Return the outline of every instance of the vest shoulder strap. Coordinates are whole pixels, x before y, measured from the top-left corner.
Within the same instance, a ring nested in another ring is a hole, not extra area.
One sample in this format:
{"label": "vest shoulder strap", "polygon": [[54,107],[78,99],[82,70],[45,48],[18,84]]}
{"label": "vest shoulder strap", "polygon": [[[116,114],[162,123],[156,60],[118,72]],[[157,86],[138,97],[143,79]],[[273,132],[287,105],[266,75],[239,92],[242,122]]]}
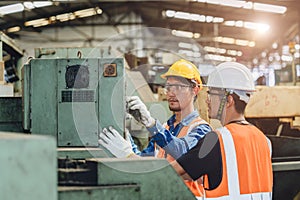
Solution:
{"label": "vest shoulder strap", "polygon": [[189,126],[187,133],[188,132],[189,132],[199,125],[202,124],[206,124],[210,126],[209,123],[202,119],[203,118],[198,117],[196,118],[191,122],[190,123],[188,126]]}
{"label": "vest shoulder strap", "polygon": [[238,167],[237,163],[235,147],[234,143],[233,138],[230,132],[226,127],[221,127],[223,128],[216,129],[218,130],[223,141],[226,164],[227,171],[226,171],[228,182],[228,190],[230,198],[231,199],[240,199],[239,176],[238,178]]}

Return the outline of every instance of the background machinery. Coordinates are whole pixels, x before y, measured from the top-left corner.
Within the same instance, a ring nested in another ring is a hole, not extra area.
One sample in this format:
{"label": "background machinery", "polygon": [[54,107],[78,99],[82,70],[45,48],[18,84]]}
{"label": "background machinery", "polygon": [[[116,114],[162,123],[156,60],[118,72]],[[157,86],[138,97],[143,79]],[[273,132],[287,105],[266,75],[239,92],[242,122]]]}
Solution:
{"label": "background machinery", "polygon": [[245,115],[250,122],[260,128],[268,137],[272,143],[272,157],[274,176],[274,195],[275,199],[300,199],[300,186],[297,181],[300,177],[299,169],[300,165],[300,120],[300,108],[298,105],[300,98],[300,86],[276,86],[272,87],[262,86],[256,86],[256,91],[250,101],[246,108]]}

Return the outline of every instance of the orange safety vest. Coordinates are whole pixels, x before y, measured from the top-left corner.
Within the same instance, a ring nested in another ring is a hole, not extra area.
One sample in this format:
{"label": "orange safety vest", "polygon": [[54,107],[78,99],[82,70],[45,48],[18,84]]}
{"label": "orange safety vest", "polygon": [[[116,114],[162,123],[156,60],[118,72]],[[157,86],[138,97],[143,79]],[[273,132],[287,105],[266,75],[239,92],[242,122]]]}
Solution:
{"label": "orange safety vest", "polygon": [[[186,126],[182,127],[182,128],[177,136],[179,138],[181,138],[185,136],[193,129],[197,126],[201,124],[205,124],[209,125],[207,122],[199,117],[198,117],[193,120]],[[202,197],[204,193],[204,190],[203,185],[196,181],[184,180],[184,181],[187,186],[192,192],[195,196],[200,197]],[[171,155],[167,154],[163,148],[159,148],[159,150],[156,157],[161,158],[166,158],[170,163],[175,160]],[[169,126],[165,124],[165,128],[169,130]]]}
{"label": "orange safety vest", "polygon": [[[253,199],[268,200],[272,200],[272,189],[273,181],[271,157],[271,144],[268,138],[258,129],[252,125],[242,125],[234,123],[228,125],[215,131],[218,133],[221,148],[223,168],[222,180],[219,186],[212,190],[206,190],[205,193],[206,199],[231,200],[231,199],[236,200],[248,200]],[[204,180],[204,184],[205,188],[208,188],[207,175]]]}

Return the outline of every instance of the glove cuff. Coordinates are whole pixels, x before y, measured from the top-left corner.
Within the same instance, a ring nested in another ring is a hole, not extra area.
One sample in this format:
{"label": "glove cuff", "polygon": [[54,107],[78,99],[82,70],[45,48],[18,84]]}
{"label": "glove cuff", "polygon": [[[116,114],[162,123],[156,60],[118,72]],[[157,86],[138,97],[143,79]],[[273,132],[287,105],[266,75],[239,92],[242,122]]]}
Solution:
{"label": "glove cuff", "polygon": [[147,124],[145,124],[146,128],[149,128],[155,125],[156,121],[154,118],[150,117],[148,121],[147,120]]}

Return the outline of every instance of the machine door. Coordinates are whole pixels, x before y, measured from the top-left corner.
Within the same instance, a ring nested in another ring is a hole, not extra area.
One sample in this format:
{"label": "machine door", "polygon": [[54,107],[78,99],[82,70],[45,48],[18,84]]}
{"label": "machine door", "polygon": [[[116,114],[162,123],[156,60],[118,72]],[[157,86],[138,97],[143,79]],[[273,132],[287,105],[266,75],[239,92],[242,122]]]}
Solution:
{"label": "machine door", "polygon": [[60,59],[57,64],[58,76],[57,88],[58,124],[58,146],[62,147],[71,146],[98,146],[98,106],[97,101],[98,93],[97,95],[98,77],[98,59],[90,59],[86,60],[82,59]]}

